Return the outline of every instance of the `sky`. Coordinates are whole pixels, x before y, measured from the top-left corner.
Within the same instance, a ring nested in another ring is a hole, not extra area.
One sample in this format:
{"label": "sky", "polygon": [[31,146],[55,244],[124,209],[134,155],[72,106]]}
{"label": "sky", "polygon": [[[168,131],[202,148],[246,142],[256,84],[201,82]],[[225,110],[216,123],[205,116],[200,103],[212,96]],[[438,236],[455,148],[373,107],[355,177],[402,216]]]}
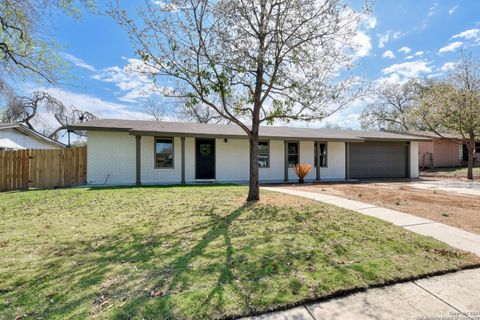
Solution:
{"label": "sky", "polygon": [[[361,25],[355,41],[358,45],[355,55],[355,68],[350,72],[364,77],[376,85],[384,81],[401,82],[413,77],[437,77],[447,72],[459,55],[461,48],[477,57],[480,52],[480,1],[468,0],[463,1],[447,0],[438,1],[422,0],[377,0],[372,13]],[[31,91],[40,89],[45,90],[68,105],[73,105],[80,109],[88,110],[103,118],[146,119],[143,107],[146,95],[152,85],[149,79],[129,71],[128,64],[136,63],[134,50],[129,41],[127,34],[109,16],[86,13],[78,20],[65,16],[53,16],[50,33],[57,43],[64,59],[70,63],[70,72],[58,85],[50,86],[40,83],[27,83],[22,90]],[[314,127],[319,127],[328,125],[354,129],[360,129],[359,116],[368,101],[355,101],[345,109],[324,120],[306,124],[293,124]],[[128,12],[135,12],[135,8],[144,2],[140,0],[123,3]],[[100,1],[98,5],[99,11],[105,9],[104,4]]]}

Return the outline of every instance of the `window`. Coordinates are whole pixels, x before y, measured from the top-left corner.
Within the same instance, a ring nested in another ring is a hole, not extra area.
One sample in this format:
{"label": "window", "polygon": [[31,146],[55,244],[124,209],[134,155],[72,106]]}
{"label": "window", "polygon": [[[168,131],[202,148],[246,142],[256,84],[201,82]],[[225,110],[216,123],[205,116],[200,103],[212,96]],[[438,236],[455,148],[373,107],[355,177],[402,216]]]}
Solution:
{"label": "window", "polygon": [[317,157],[318,145],[320,148],[320,167],[327,167],[327,144],[325,143],[315,142],[315,148],[314,152],[315,156],[314,161],[314,165],[316,168],[317,164]]}
{"label": "window", "polygon": [[173,138],[155,138],[155,168],[173,168],[173,157],[174,159],[173,150]]}
{"label": "window", "polygon": [[268,168],[269,166],[269,142],[267,141],[260,141],[258,147],[258,166],[261,168]]}
{"label": "window", "polygon": [[299,163],[299,144],[295,142],[296,143],[288,143],[287,146],[287,151],[288,165],[289,167],[293,167],[297,164]]}

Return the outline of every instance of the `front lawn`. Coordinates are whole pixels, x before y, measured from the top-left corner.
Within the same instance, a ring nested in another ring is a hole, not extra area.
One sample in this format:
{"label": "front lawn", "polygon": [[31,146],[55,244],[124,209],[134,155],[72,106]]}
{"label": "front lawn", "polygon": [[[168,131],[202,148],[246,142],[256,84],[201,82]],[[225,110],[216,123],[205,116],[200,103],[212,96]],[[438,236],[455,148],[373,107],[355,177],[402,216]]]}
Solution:
{"label": "front lawn", "polygon": [[282,194],[263,192],[261,203],[245,204],[246,187],[228,186],[200,186],[196,187],[174,187],[78,189],[0,193],[0,318],[67,319],[91,318],[142,319],[205,319],[238,316],[295,304],[346,290],[365,287],[441,271],[454,270],[479,263],[478,257],[456,251],[441,243],[355,212]]}

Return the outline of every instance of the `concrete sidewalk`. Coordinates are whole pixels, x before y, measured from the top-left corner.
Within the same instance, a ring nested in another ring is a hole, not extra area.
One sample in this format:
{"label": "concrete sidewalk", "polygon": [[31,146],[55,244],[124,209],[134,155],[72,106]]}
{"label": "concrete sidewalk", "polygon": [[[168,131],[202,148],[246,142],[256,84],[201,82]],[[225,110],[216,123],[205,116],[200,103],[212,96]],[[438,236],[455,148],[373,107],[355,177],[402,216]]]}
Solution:
{"label": "concrete sidewalk", "polygon": [[351,210],[370,216],[378,218],[417,233],[435,238],[455,248],[471,252],[480,256],[480,236],[454,227],[423,218],[412,215],[362,202],[351,200],[336,196],[298,190],[290,187],[262,187],[262,189],[276,192],[280,192],[292,195],[299,196],[322,202]]}
{"label": "concrete sidewalk", "polygon": [[425,320],[430,319],[480,319],[480,295],[478,289],[480,285],[480,269],[472,269],[426,279],[398,284],[381,288],[370,289],[364,292],[353,294],[345,297],[333,299],[324,302],[310,304],[288,310],[275,312],[256,317],[245,318],[243,319],[262,320],[322,320],[326,319],[339,320],[365,320],[380,319],[384,320],[415,319]]}
{"label": "concrete sidewalk", "polygon": [[[378,288],[369,289],[363,292],[329,300],[324,302],[310,304],[287,310],[243,319],[260,320],[318,320],[322,319],[345,320],[365,320],[380,319],[384,320],[413,319],[480,319],[480,269],[472,269],[435,277]],[[265,187],[261,189],[305,197],[351,210],[387,221],[416,233],[433,237],[454,247],[480,255],[480,236],[449,226],[419,217],[365,203],[351,200],[335,196],[297,190],[286,187]]]}

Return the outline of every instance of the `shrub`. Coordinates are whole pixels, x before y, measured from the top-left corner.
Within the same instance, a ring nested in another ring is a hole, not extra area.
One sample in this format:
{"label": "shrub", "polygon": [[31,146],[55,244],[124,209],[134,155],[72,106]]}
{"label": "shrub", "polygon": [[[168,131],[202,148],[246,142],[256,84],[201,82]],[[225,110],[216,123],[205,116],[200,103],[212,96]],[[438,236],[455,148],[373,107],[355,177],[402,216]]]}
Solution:
{"label": "shrub", "polygon": [[299,183],[304,183],[304,179],[312,169],[312,165],[310,164],[299,164],[301,163],[297,164],[294,166],[295,172],[299,179]]}

